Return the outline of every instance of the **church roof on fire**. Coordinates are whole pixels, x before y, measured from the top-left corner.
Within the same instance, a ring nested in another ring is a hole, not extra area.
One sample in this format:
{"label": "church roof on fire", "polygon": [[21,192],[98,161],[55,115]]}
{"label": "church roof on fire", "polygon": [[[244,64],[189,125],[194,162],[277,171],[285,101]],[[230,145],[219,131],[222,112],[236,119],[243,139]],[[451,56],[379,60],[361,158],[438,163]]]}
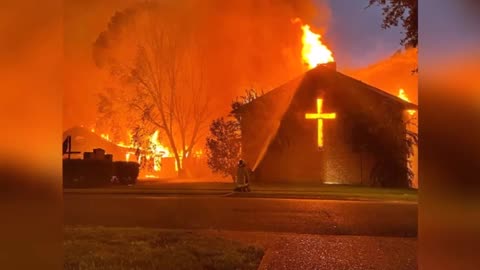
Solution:
{"label": "church roof on fire", "polygon": [[[335,63],[320,65],[310,70],[298,77],[274,89],[249,103],[244,105],[236,110],[241,114],[248,111],[254,112],[261,123],[261,128],[255,129],[255,142],[249,142],[249,150],[257,152],[255,155],[255,160],[249,160],[252,166],[256,166],[261,160],[268,148],[267,142],[271,141],[271,137],[276,135],[281,122],[295,95],[299,90],[306,87],[310,89],[320,85],[324,88],[339,91],[344,95],[350,99],[355,99],[357,103],[366,100],[371,101],[372,99],[363,98],[367,95],[379,97],[373,100],[384,100],[397,105],[404,110],[417,110],[418,106],[365,83],[343,74],[339,72],[333,67]],[[369,106],[376,106],[376,104],[369,104]]]}
{"label": "church roof on fire", "polygon": [[[326,64],[324,65],[320,65],[308,71],[297,78],[293,79],[261,96],[249,103],[242,106],[238,109],[238,112],[245,111],[259,103],[265,102],[269,99],[279,102],[283,98],[293,98],[293,96],[298,90],[301,83],[308,79],[317,77],[317,79],[327,78],[334,83],[340,85],[344,88],[347,87],[359,92],[365,91],[375,93],[385,98],[402,105],[405,110],[417,110],[418,106],[380,89],[367,84],[361,81],[336,71],[336,69],[329,66],[331,64]],[[287,106],[283,106],[285,110],[289,107]]]}

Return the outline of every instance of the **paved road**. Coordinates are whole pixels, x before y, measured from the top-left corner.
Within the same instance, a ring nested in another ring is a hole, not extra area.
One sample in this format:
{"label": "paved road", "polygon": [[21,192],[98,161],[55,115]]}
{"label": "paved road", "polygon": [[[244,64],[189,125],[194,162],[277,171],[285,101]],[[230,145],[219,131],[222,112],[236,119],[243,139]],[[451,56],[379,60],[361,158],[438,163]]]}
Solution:
{"label": "paved road", "polygon": [[417,269],[417,238],[383,237],[373,236],[318,235],[285,233],[273,233],[212,231],[204,233],[208,235],[225,238],[265,247],[265,254],[258,270],[289,270],[293,269],[304,270],[398,270],[410,270]]}
{"label": "paved road", "polygon": [[169,197],[130,195],[86,194],[64,194],[65,224],[70,225],[134,226],[163,228],[202,229],[216,229],[240,231],[288,232],[312,234],[385,236],[413,237],[417,236],[417,205],[413,203],[320,200],[286,199],[234,198],[216,196],[194,197]]}

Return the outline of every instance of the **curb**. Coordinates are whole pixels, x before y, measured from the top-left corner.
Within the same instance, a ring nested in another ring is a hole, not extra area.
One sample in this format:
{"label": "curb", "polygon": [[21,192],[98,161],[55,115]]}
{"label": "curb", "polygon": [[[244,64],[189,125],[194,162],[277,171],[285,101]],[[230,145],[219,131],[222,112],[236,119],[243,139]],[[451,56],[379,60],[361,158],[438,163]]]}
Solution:
{"label": "curb", "polygon": [[393,203],[419,204],[417,200],[406,200],[374,198],[351,196],[343,196],[323,194],[316,195],[314,194],[292,194],[278,193],[274,194],[268,193],[261,193],[251,192],[247,193],[239,192],[231,192],[223,190],[203,190],[202,192],[174,191],[170,192],[166,191],[155,192],[149,191],[145,192],[131,191],[116,191],[112,190],[108,191],[82,190],[72,190],[64,189],[63,193],[69,195],[121,195],[144,196],[169,197],[181,196],[182,197],[197,197],[214,196],[230,198],[243,198],[278,199],[292,199],[315,200],[331,200],[354,201],[386,202]]}

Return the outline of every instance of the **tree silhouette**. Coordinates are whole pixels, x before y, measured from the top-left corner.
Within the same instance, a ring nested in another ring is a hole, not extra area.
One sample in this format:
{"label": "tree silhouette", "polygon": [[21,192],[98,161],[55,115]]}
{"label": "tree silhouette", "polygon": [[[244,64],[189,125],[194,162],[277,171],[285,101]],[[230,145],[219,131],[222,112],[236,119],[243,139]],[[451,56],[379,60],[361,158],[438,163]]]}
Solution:
{"label": "tree silhouette", "polygon": [[[384,187],[405,188],[411,187],[412,181],[414,174],[411,167],[410,159],[413,155],[414,148],[418,143],[418,134],[405,127],[414,121],[414,117],[408,118],[404,114],[398,113],[397,108],[387,103],[375,108],[376,112],[362,112],[352,113],[347,116],[347,121],[351,122],[353,127],[351,137],[352,146],[354,151],[363,151],[371,153],[377,158],[375,163],[370,173],[371,182],[375,185]],[[375,115],[375,117],[367,117],[370,115]]]}
{"label": "tree silhouette", "polygon": [[[181,21],[170,22],[166,19],[160,19],[161,11],[157,6],[148,3],[135,9],[128,9],[113,16],[109,24],[109,29],[99,35],[94,45],[94,57],[98,66],[109,71],[112,78],[116,80],[117,87],[111,89],[118,91],[115,102],[123,105],[123,111],[130,115],[134,115],[136,120],[134,124],[137,128],[146,130],[150,133],[155,130],[159,130],[163,138],[167,141],[170,151],[174,156],[177,162],[179,175],[183,174],[183,166],[182,161],[190,155],[200,139],[207,126],[209,100],[206,89],[205,68],[206,61],[204,51],[205,47],[201,44],[201,37],[196,34],[195,29]],[[107,96],[102,96],[102,104],[110,104],[106,100]]]}
{"label": "tree silhouette", "polygon": [[374,5],[382,6],[383,19],[382,28],[386,29],[391,27],[395,27],[400,24],[405,29],[404,36],[400,42],[403,46],[416,48],[418,44],[418,0],[369,0],[368,8]]}
{"label": "tree silhouette", "polygon": [[208,165],[214,173],[219,173],[225,177],[230,176],[234,179],[237,165],[238,162],[241,157],[241,136],[240,115],[236,110],[241,106],[251,102],[262,95],[263,95],[263,91],[259,93],[254,89],[246,89],[244,95],[238,97],[232,102],[231,106],[232,110],[227,119],[221,117],[213,120],[210,126],[210,133],[207,138],[206,144],[207,154],[207,161]]}
{"label": "tree silhouette", "polygon": [[226,177],[227,176],[231,176],[234,180],[235,174],[236,166],[241,154],[241,141],[240,126],[237,120],[227,120],[222,117],[212,121],[210,128],[210,134],[207,138],[206,144],[208,163],[208,165],[214,173],[219,173]]}

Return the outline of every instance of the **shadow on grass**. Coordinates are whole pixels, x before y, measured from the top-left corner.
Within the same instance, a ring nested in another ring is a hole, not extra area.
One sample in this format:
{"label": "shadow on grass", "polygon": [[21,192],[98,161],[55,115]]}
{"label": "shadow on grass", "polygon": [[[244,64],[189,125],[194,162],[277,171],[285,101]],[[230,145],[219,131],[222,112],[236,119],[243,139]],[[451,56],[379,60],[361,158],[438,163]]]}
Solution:
{"label": "shadow on grass", "polygon": [[64,246],[65,256],[64,269],[176,269],[209,269],[213,270],[220,269],[257,269],[263,256],[263,250],[258,247],[250,246],[234,241],[216,237],[210,237],[190,232],[169,231],[140,228],[115,228],[93,227],[70,227],[65,229]]}

